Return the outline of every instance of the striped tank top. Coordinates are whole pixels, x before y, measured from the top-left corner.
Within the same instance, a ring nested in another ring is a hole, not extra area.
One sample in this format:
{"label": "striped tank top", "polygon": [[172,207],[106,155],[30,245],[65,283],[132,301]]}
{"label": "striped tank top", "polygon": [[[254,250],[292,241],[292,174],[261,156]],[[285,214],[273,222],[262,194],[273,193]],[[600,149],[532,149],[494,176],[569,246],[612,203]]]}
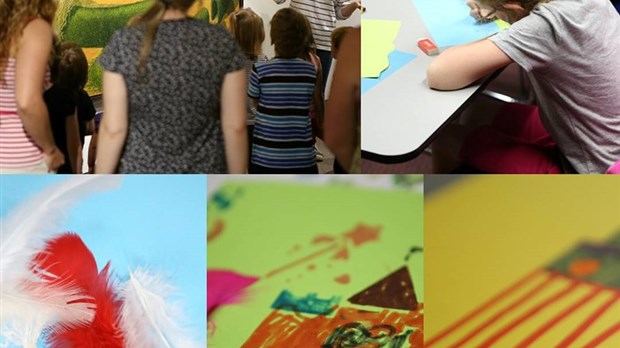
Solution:
{"label": "striped tank top", "polygon": [[[3,76],[2,82],[0,82],[0,167],[9,169],[29,167],[39,164],[43,159],[43,154],[41,150],[26,132],[17,111],[17,105],[15,93],[15,58],[9,58]],[[46,81],[49,81],[49,70],[46,76]]]}

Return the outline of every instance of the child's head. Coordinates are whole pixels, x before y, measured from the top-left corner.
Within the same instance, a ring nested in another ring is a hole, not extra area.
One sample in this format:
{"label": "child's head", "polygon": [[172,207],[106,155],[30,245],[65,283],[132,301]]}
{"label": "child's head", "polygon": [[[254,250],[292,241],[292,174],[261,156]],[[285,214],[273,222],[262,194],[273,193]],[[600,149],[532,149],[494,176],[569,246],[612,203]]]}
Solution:
{"label": "child's head", "polygon": [[230,30],[244,53],[247,55],[255,56],[262,53],[262,44],[265,38],[264,24],[261,17],[250,9],[241,9],[230,16]]}
{"label": "child's head", "polygon": [[342,41],[346,34],[353,27],[344,26],[346,27],[339,27],[332,31],[331,36],[331,47],[332,57],[337,60],[337,56],[340,45]]}
{"label": "child's head", "polygon": [[64,42],[59,44],[56,50],[57,55],[54,60],[52,68],[52,79],[54,83],[60,85],[73,91],[78,91],[84,88],[88,79],[88,65],[86,57],[82,49],[78,44],[71,42]]}
{"label": "child's head", "polygon": [[310,24],[303,14],[291,8],[285,8],[276,12],[270,22],[271,26],[270,34],[272,43],[275,47],[276,56],[283,58],[295,58],[299,57],[306,51],[310,45],[311,31]]}
{"label": "child's head", "polygon": [[537,4],[552,1],[550,0],[475,0],[481,4],[488,6],[496,10],[495,15],[506,22],[513,23],[526,16],[530,13]]}

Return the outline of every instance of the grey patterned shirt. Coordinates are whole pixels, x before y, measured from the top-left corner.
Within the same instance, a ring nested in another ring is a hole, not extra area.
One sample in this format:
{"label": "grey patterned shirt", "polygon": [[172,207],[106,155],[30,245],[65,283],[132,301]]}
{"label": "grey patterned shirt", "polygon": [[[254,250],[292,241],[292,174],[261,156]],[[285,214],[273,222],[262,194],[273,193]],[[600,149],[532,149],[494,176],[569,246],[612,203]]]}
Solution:
{"label": "grey patterned shirt", "polygon": [[146,67],[146,74],[138,74],[137,63],[144,33],[141,26],[124,28],[116,32],[98,61],[105,70],[122,74],[128,90],[129,129],[126,142],[119,165],[119,173],[226,173],[227,169],[220,115],[220,97],[223,80],[226,74],[244,68],[245,58],[234,40],[223,27],[214,26],[201,21],[187,18],[180,20],[167,20],[160,23]]}

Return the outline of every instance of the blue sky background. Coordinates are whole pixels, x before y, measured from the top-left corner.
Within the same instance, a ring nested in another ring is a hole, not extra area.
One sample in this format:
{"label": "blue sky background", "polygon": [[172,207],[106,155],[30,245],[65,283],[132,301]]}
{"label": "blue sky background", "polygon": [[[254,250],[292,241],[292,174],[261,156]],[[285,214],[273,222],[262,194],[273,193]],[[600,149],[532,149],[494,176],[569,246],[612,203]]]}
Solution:
{"label": "blue sky background", "polygon": [[[128,269],[140,266],[164,273],[178,290],[189,325],[202,341],[206,341],[206,176],[196,175],[173,176],[157,175],[122,176],[122,186],[112,191],[95,193],[78,203],[72,210],[62,225],[64,230],[78,233],[95,256],[100,270],[110,260],[112,269],[121,280],[128,278]],[[4,176],[0,179],[1,197],[0,213],[3,218],[9,213],[10,209],[49,186],[71,178],[67,176]]]}

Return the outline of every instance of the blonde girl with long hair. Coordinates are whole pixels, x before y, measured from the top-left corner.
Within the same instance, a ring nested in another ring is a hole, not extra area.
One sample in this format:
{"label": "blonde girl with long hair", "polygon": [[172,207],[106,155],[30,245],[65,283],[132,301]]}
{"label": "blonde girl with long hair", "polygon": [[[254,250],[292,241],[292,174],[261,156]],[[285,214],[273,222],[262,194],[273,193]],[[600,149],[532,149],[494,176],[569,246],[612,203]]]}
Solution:
{"label": "blonde girl with long hair", "polygon": [[55,145],[43,96],[44,90],[49,83],[49,59],[52,48],[52,23],[56,9],[56,2],[52,0],[3,0],[0,4],[0,43],[0,117],[0,173],[45,173],[56,170],[64,161],[63,155]]}
{"label": "blonde girl with long hair", "polygon": [[[229,29],[245,56],[245,65],[248,79],[255,63],[267,61],[268,57],[262,52],[262,45],[265,39],[264,22],[260,15],[248,8],[238,10],[230,16]],[[253,136],[254,124],[257,110],[251,98],[247,96],[247,105],[248,117],[247,121],[249,158],[251,158],[251,143]]]}
{"label": "blonde girl with long hair", "polygon": [[128,27],[117,31],[105,49],[99,61],[104,69],[103,82],[103,94],[104,114],[99,134],[96,173],[245,173],[247,168],[246,95],[247,82],[244,55],[225,28],[190,18],[187,12],[196,0],[155,0],[147,12],[133,19]]}

